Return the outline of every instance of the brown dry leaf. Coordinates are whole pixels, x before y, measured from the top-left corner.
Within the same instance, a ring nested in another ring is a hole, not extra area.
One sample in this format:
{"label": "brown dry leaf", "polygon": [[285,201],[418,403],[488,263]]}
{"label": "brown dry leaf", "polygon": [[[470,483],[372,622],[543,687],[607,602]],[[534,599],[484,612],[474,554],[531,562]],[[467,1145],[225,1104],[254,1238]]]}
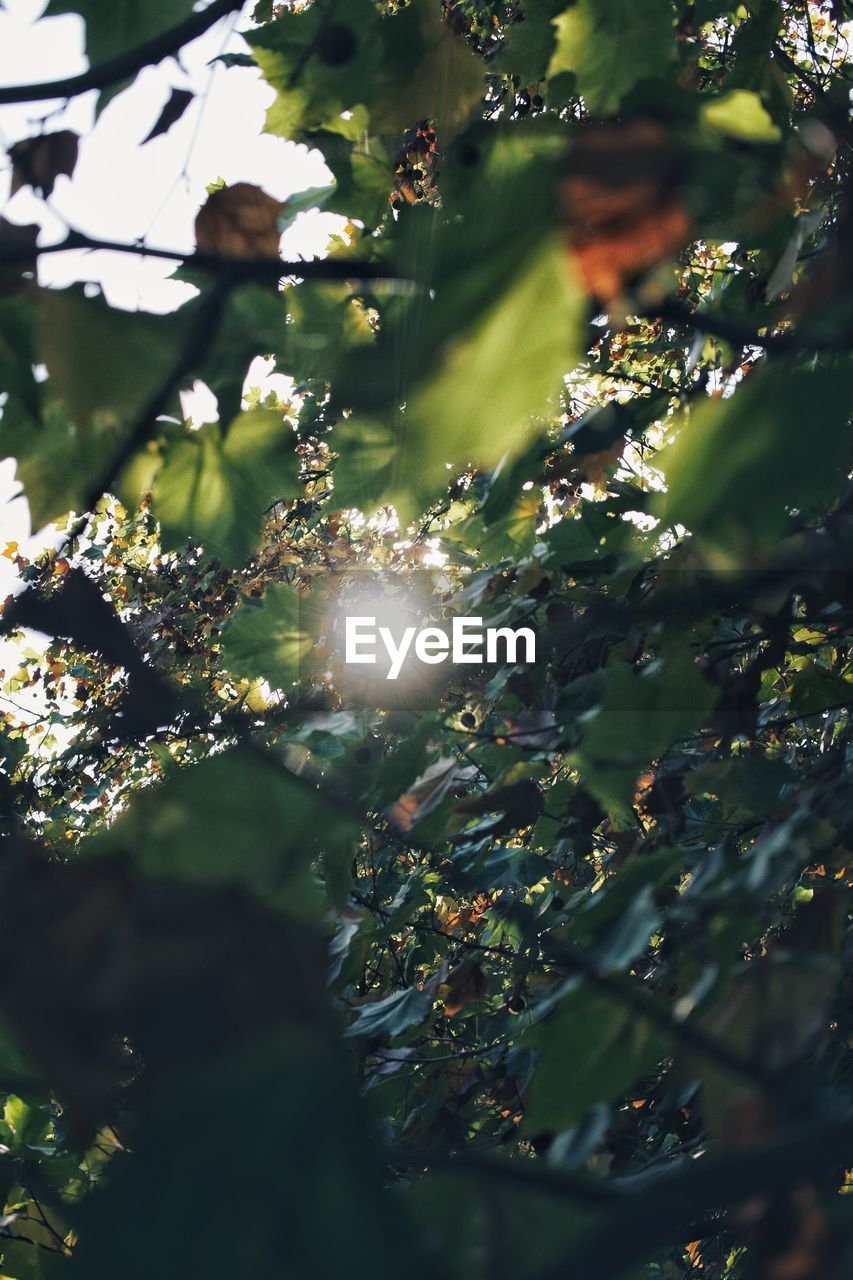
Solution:
{"label": "brown dry leaf", "polygon": [[560,738],[556,715],[552,708],[543,707],[525,707],[513,718],[507,717],[507,737],[513,746],[534,750],[550,750],[556,748]]}
{"label": "brown dry leaf", "polygon": [[445,999],[445,1011],[448,1016],[455,1016],[471,1003],[482,1000],[485,996],[487,988],[487,979],[478,961],[468,956],[449,973],[447,981],[447,993]]}
{"label": "brown dry leaf", "polygon": [[242,182],[213,191],[197,214],[195,224],[196,241],[199,251],[231,257],[270,258],[278,256],[280,239],[279,218],[283,205],[254,184]]}
{"label": "brown dry leaf", "polygon": [[561,188],[561,207],[568,240],[577,265],[590,294],[605,303],[617,298],[632,280],[667,258],[689,240],[693,222],[681,189],[683,162],[681,152],[662,126],[649,120],[594,124],[579,131],[569,159],[569,172]]}
{"label": "brown dry leaf", "polygon": [[13,196],[21,187],[30,186],[46,198],[52,194],[56,178],[61,175],[72,176],[77,162],[79,139],[77,134],[68,129],[20,141],[9,149],[9,153],[13,166],[11,192]]}

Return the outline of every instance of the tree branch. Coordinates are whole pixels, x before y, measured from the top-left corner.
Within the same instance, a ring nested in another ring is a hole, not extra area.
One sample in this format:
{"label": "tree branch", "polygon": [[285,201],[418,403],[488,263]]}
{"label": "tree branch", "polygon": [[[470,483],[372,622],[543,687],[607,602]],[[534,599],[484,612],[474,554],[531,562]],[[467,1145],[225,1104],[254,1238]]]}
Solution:
{"label": "tree branch", "polygon": [[135,452],[145,441],[156,419],[167,410],[171,401],[217,334],[228,298],[235,283],[231,276],[224,272],[202,302],[194,323],[174,363],[130,427],[127,435],[88,491],[85,501],[86,510],[68,529],[58,548],[58,552],[73,544],[88,525],[90,515],[103,495],[111,488]]}
{"label": "tree branch", "polygon": [[682,325],[740,346],[755,346],[773,353],[788,353],[800,351],[848,351],[853,345],[853,335],[848,328],[834,334],[804,330],[790,330],[780,333],[760,333],[753,327],[734,318],[715,315],[704,311],[694,311],[675,300],[663,303],[654,310],[642,315],[645,320],[660,319],[669,324]]}
{"label": "tree branch", "polygon": [[111,487],[139,447],[144,443],[152,426],[159,416],[167,410],[172,399],[181,389],[184,379],[191,373],[217,335],[225,307],[234,282],[223,274],[203,301],[195,321],[177,358],[136,419],[118,450],[88,492],[86,502],[88,510],[92,510],[105,492]]}
{"label": "tree branch", "polygon": [[644,1171],[636,1175],[604,1180],[549,1167],[541,1160],[517,1158],[508,1159],[463,1149],[455,1153],[440,1150],[392,1148],[386,1156],[391,1167],[442,1171],[462,1177],[502,1181],[522,1191],[535,1192],[588,1205],[591,1216],[597,1208],[607,1214],[591,1232],[542,1275],[539,1280],[565,1280],[569,1277],[595,1275],[598,1280],[609,1280],[662,1245],[695,1238],[696,1234],[717,1235],[733,1226],[719,1212],[763,1195],[779,1193],[833,1171],[849,1164],[853,1148],[853,1115],[793,1130],[776,1142],[746,1151],[691,1160],[679,1159],[662,1171]]}
{"label": "tree branch", "polygon": [[678,1042],[731,1073],[752,1083],[767,1085],[772,1083],[772,1076],[755,1060],[743,1057],[729,1046],[708,1034],[694,1022],[678,1019],[665,1004],[635,981],[621,974],[602,971],[592,957],[575,947],[555,943],[544,937],[540,940],[546,959],[570,973],[576,973],[616,1001],[670,1034]]}
{"label": "tree branch", "polygon": [[525,1157],[504,1158],[469,1148],[455,1152],[432,1148],[416,1148],[396,1147],[386,1153],[386,1161],[392,1168],[437,1170],[507,1183],[523,1191],[536,1191],[563,1199],[569,1198],[594,1207],[612,1208],[623,1204],[628,1197],[617,1181],[555,1169],[539,1158]]}
{"label": "tree branch", "polygon": [[188,269],[211,273],[228,272],[235,283],[242,281],[266,282],[292,276],[310,280],[343,281],[361,279],[384,280],[399,278],[386,265],[374,262],[331,258],[308,261],[284,261],[276,257],[252,258],[233,257],[202,251],[186,252],[125,243],[96,238],[71,230],[62,241],[44,247],[11,245],[0,248],[0,265],[28,264],[38,257],[78,250],[115,252],[182,263]]}
{"label": "tree branch", "polygon": [[633,1180],[636,1190],[628,1199],[623,1213],[611,1217],[540,1275],[539,1280],[564,1280],[568,1277],[594,1275],[600,1280],[609,1280],[662,1245],[696,1237],[697,1221],[706,1220],[697,1230],[711,1236],[732,1225],[721,1218],[717,1224],[707,1222],[710,1213],[742,1204],[762,1195],[777,1194],[832,1172],[849,1164],[853,1150],[853,1115],[798,1129],[774,1143],[738,1154],[705,1158],[686,1165],[683,1161],[659,1176],[617,1181],[625,1191]]}
{"label": "tree branch", "polygon": [[242,0],[214,0],[203,11],[191,14],[181,22],[135,47],[102,62],[77,75],[58,80],[26,85],[0,87],[0,105],[73,97],[93,89],[103,89],[130,77],[148,65],[154,65],[173,54],[214,25],[218,20],[242,8]]}

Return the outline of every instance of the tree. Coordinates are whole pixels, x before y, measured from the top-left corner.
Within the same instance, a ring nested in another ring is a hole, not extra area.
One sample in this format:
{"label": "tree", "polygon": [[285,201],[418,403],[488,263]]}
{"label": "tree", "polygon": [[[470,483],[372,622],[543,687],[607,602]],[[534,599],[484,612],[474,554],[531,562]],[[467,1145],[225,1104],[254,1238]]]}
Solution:
{"label": "tree", "polygon": [[[846,1170],[853,1168],[847,910],[850,822],[851,278],[848,4],[799,0],[508,3],[342,0],[275,6],[260,0],[244,56],[276,91],[265,128],[320,150],[335,180],[303,201],[349,219],[321,261],[282,263],[278,234],[296,213],[250,185],[212,186],[189,257],[160,246],[111,246],[170,259],[199,292],[173,316],[116,311],[89,290],[38,287],[38,258],[98,243],[72,229],[57,245],[37,245],[37,230],[0,222],[0,431],[39,525],[55,521],[59,545],[32,561],[7,544],[25,587],[2,614],[20,664],[4,674],[3,854],[0,863],[3,1276],[393,1275],[813,1279],[848,1275],[853,1246]],[[537,630],[536,666],[444,668],[433,685],[396,694],[346,684],[329,645],[329,602],[355,578],[424,584],[438,610]],[[85,16],[90,71],[59,84],[0,90],[0,104],[115,91],[237,6],[51,4]],[[77,137],[67,131],[20,140],[10,149],[16,184],[47,190],[76,164]],[[248,365],[261,353],[296,380],[291,401],[241,395]],[[177,393],[198,377],[217,394],[221,422],[196,428],[176,415]],[[39,713],[14,705],[25,689],[38,691]],[[167,129],[187,103],[175,98],[156,128]]]}

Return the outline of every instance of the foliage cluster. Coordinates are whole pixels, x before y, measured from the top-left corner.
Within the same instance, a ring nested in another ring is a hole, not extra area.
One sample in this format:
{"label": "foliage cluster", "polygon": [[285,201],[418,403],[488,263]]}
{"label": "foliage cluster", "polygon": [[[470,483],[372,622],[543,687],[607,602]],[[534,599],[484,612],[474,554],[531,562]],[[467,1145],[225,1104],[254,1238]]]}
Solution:
{"label": "foliage cluster", "polygon": [[[848,0],[528,0],[330,0],[278,5],[260,0],[237,65],[252,64],[275,90],[266,130],[321,151],[334,180],[280,207],[256,187],[211,185],[190,257],[155,246],[199,292],[172,316],[116,311],[91,289],[38,287],[38,255],[100,245],[73,229],[59,246],[36,246],[38,230],[0,221],[0,445],[15,459],[36,525],[55,522],[58,547],[32,560],[8,543],[24,587],[1,618],[19,661],[3,673],[0,1046],[0,1272],[7,1277],[392,1276],[823,1280],[851,1274],[853,1233],[846,1171],[853,1166],[847,899],[853,827],[850,785],[853,261]],[[352,570],[397,575],[438,565],[442,609],[538,630],[535,668],[445,672],[441,684],[392,699],[350,690],[330,667],[325,610],[333,584]],[[50,0],[46,14],[82,13],[91,70],[68,84],[0,91],[0,104],[99,89],[99,110],[135,73],[238,5]],[[75,166],[78,139],[67,131],[18,140],[9,152],[17,183],[46,192]],[[313,206],[348,219],[320,262],[282,263],[279,233]],[[243,392],[247,368],[262,353],[294,380],[289,401]],[[198,377],[218,396],[218,423],[181,420],[177,393]],[[176,92],[150,132],[168,131],[190,102]]]}

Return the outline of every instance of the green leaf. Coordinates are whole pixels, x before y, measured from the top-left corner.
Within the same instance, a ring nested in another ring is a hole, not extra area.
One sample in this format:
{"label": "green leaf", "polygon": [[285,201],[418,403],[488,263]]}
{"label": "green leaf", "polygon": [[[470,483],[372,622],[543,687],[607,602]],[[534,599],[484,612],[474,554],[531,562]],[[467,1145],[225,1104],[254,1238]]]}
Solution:
{"label": "green leaf", "polygon": [[[218,424],[207,424],[196,430],[186,432],[169,446],[153,482],[153,509],[161,525],[161,540],[164,548],[178,548],[194,537],[226,564],[239,564],[256,548],[265,513],[274,501],[295,497],[300,491],[294,433],[278,410],[255,408],[244,413],[234,420],[223,434]],[[126,486],[133,480],[130,472]]]}
{"label": "green leaf", "polygon": [[53,1252],[49,1246],[42,1249],[35,1247],[27,1240],[14,1238],[15,1234],[13,1226],[9,1238],[0,1238],[0,1264],[4,1277],[14,1277],[14,1280],[59,1280],[67,1274],[67,1259],[57,1250]]}
{"label": "green leaf", "polygon": [[607,515],[591,503],[583,508],[578,516],[563,519],[543,535],[542,544],[549,549],[544,563],[553,563],[566,570],[596,569],[596,561],[604,567],[607,560],[625,550],[630,541],[630,527],[623,521]]}
{"label": "green leaf", "polygon": [[[581,358],[585,297],[574,279],[561,242],[556,235],[545,238],[518,266],[501,295],[465,324],[458,320],[471,305],[471,295],[463,294],[465,277],[447,284],[423,322],[423,351],[438,350],[434,368],[424,373],[410,393],[405,411],[386,419],[359,416],[337,428],[332,440],[341,457],[336,470],[336,494],[342,506],[357,505],[371,510],[385,501],[394,504],[404,523],[444,490],[449,469],[497,464],[505,453],[512,457],[523,451],[559,389],[562,377]],[[368,398],[378,395],[374,385]]]}
{"label": "green leaf", "polygon": [[398,132],[425,119],[434,120],[444,143],[469,119],[484,97],[486,66],[442,17],[440,8],[429,0],[416,0],[381,25],[380,32],[384,37],[385,47],[381,70],[376,77],[376,89],[369,102],[371,132]]}
{"label": "green leaf", "polygon": [[[25,386],[14,385],[11,412],[4,413],[0,434],[3,445],[18,461],[18,473],[29,501],[33,523],[37,528],[72,509],[80,510],[96,476],[105,470],[133,422],[175,359],[175,350],[180,341],[181,323],[175,315],[157,316],[111,309],[101,298],[87,298],[77,285],[65,290],[41,290],[37,295],[36,352],[48,371],[48,381],[41,389],[45,407],[39,417],[23,418],[25,408],[31,414],[36,407]],[[4,341],[0,330],[0,362]]]}
{"label": "green leaf", "polygon": [[810,715],[827,709],[853,704],[853,677],[840,675],[823,668],[809,659],[794,676],[789,702],[792,713],[798,715]]}
{"label": "green leaf", "polygon": [[354,137],[345,136],[338,130],[318,131],[312,135],[312,143],[322,152],[325,162],[335,177],[335,188],[323,204],[327,210],[345,215],[348,219],[362,222],[368,234],[387,216],[390,207],[389,200],[394,180],[393,149],[383,145],[382,141],[367,137],[366,129],[366,109],[356,108],[349,124],[356,123],[361,116],[361,132]]}
{"label": "green leaf", "polygon": [[728,136],[749,142],[775,142],[781,139],[782,133],[766,109],[757,93],[739,89],[734,89],[718,98],[704,103],[701,109],[701,118],[709,127]]}
{"label": "green leaf", "polygon": [[506,74],[518,74],[523,85],[542,79],[546,76],[556,43],[555,19],[563,7],[562,0],[533,0],[523,12],[523,20],[508,25],[503,46],[492,63],[495,69]]}
{"label": "green leaf", "polygon": [[[4,1021],[0,1020],[0,1090],[28,1092],[33,1086],[36,1074],[22,1052],[14,1034],[10,1032]],[[2,1188],[2,1170],[0,1170],[0,1188]]]}
{"label": "green leaf", "polygon": [[[239,415],[246,372],[257,355],[276,356],[279,369],[285,351],[288,329],[285,296],[275,290],[254,285],[245,285],[230,292],[217,333],[199,361],[196,373],[217,397],[221,421],[228,421]],[[192,325],[195,311],[206,303],[203,293],[200,298],[192,300],[181,310],[187,324]]]}
{"label": "green leaf", "polygon": [[[45,18],[70,13],[81,15],[85,21],[86,31],[85,49],[90,65],[98,64],[120,54],[134,49],[144,42],[175,25],[191,13],[193,6],[193,0],[143,0],[51,0],[44,12]],[[99,101],[99,110],[124,86],[118,85],[102,92]]]}
{"label": "green leaf", "polygon": [[110,4],[102,0],[51,0],[44,12],[45,17],[70,13],[82,15],[86,25],[86,53],[91,63],[98,63],[119,54],[133,49],[143,42],[175,25],[192,11],[192,0],[144,0],[111,0]]}
{"label": "green leaf", "polygon": [[179,769],[159,785],[141,790],[111,828],[94,834],[83,849],[96,856],[117,850],[129,853],[138,867],[148,875],[207,883],[241,883],[295,916],[315,916],[320,908],[310,862],[321,854],[333,862],[349,860],[358,826],[342,809],[332,809],[308,781],[291,776],[271,759],[243,748],[234,748],[195,765]]}
{"label": "green leaf", "polygon": [[589,1107],[596,1103],[618,1101],[639,1077],[653,1070],[667,1051],[667,1040],[657,1029],[610,995],[582,986],[567,994],[548,1018],[525,1035],[526,1043],[539,1051],[540,1057],[525,1110],[524,1128],[529,1133],[566,1130],[581,1120]]}
{"label": "green leaf", "polygon": [[549,873],[549,865],[546,859],[525,849],[516,847],[496,848],[484,853],[478,847],[473,851],[463,847],[453,858],[453,871],[450,876],[451,883],[461,888],[483,892],[512,887],[518,885],[529,887],[540,883]]}
{"label": "green leaf", "polygon": [[698,27],[723,15],[735,12],[739,6],[736,0],[697,0],[696,7],[695,22]]}
{"label": "green leaf", "polygon": [[690,656],[686,653],[657,660],[637,676],[626,665],[614,665],[606,672],[605,693],[601,708],[583,718],[587,725],[577,758],[588,788],[602,804],[615,814],[626,814],[635,784],[642,769],[675,742],[701,726],[713,706],[715,692]]}
{"label": "green leaf", "polygon": [[438,983],[433,978],[420,990],[413,987],[376,1002],[363,1005],[357,1009],[354,1020],[344,1034],[351,1038],[382,1036],[396,1037],[412,1026],[421,1024],[427,1017],[433,1005]]}
{"label": "green leaf", "polygon": [[690,772],[685,781],[685,790],[692,795],[714,794],[722,803],[728,816],[735,820],[749,817],[761,819],[770,815],[780,807],[782,790],[796,781],[796,773],[781,759],[758,756],[753,758],[737,758],[709,763]]}
{"label": "green leaf", "polygon": [[222,646],[223,662],[228,670],[249,678],[264,678],[275,689],[286,689],[302,675],[302,665],[315,645],[311,616],[304,599],[293,587],[279,583],[269,587],[261,600],[248,600],[228,621],[223,631]]}
{"label": "green leaf", "polygon": [[0,431],[9,432],[5,421],[14,417],[20,421],[32,420],[37,424],[42,410],[38,384],[33,373],[33,366],[38,362],[37,349],[37,304],[31,296],[7,296],[0,299],[0,389],[7,397],[0,420]]}
{"label": "green leaf", "polygon": [[842,363],[832,368],[785,369],[771,363],[752,373],[730,398],[702,403],[681,431],[675,443],[657,456],[669,487],[658,503],[658,512],[667,524],[682,523],[706,544],[734,557],[772,548],[789,524],[788,510],[793,507],[807,515],[836,490],[842,479],[850,448],[849,418],[853,402],[848,367]]}
{"label": "green leaf", "polygon": [[[276,976],[284,992],[298,990],[301,1006],[315,1005],[313,1013],[249,1033],[229,1043],[229,1028],[220,1028],[218,1052],[202,1051],[190,1070],[170,1072],[134,1133],[133,1156],[118,1155],[107,1178],[74,1214],[80,1225],[80,1241],[71,1260],[61,1259],[69,1280],[148,1280],[156,1274],[185,1277],[201,1275],[217,1280],[282,1275],[338,1280],[343,1272],[376,1280],[398,1280],[401,1257],[412,1280],[441,1275],[424,1252],[411,1249],[413,1234],[404,1201],[384,1188],[382,1168],[352,1076],[326,1012],[320,978],[298,949],[298,936],[292,945],[295,967]],[[210,1229],[218,1215],[224,1229]],[[272,1003],[281,1004],[271,982]]]}
{"label": "green leaf", "polygon": [[[438,472],[446,462],[464,462],[469,455],[482,464],[495,464],[509,447],[519,450],[533,418],[544,413],[560,385],[560,379],[582,357],[581,326],[586,308],[585,296],[572,275],[561,240],[554,236],[543,240],[538,251],[531,254],[501,297],[471,328],[448,339],[436,370],[412,396],[410,410],[424,435],[430,433],[430,463]],[[481,393],[486,385],[490,395]]]}
{"label": "green leaf", "polygon": [[591,113],[606,114],[616,110],[624,97],[642,79],[664,76],[675,52],[674,12],[670,0],[646,0],[641,7],[632,0],[608,0],[607,5],[594,0],[578,0],[553,21],[557,31],[557,44],[548,69],[549,78],[567,71],[576,74],[578,89]]}
{"label": "green leaf", "polygon": [[507,557],[517,561],[530,554],[536,541],[536,521],[542,505],[541,492],[535,489],[523,494],[512,504],[504,518],[495,520],[487,525],[482,516],[476,516],[453,529],[448,536],[454,538],[461,537],[466,546],[479,548],[481,558],[487,563],[495,563]]}
{"label": "green leaf", "polygon": [[14,1150],[25,1153],[28,1146],[43,1144],[51,1123],[51,1116],[47,1107],[33,1104],[18,1096],[12,1095],[6,1098],[2,1121],[11,1129],[14,1136]]}
{"label": "green leaf", "polygon": [[683,870],[683,856],[677,851],[665,847],[653,853],[633,854],[615,876],[611,876],[600,890],[591,896],[572,914],[568,937],[572,943],[589,951],[603,969],[622,969],[642,951],[658,924],[661,916],[656,897],[662,891],[673,891]]}
{"label": "green leaf", "polygon": [[395,133],[430,117],[448,134],[466,122],[483,97],[485,72],[483,62],[450,27],[430,0],[419,0],[382,19],[368,0],[345,0],[327,14],[321,4],[296,13],[285,13],[269,24],[245,34],[264,77],[278,92],[266,118],[266,131],[291,139],[306,138],[316,130],[337,128],[342,112],[367,107],[371,134]]}
{"label": "green leaf", "polygon": [[381,46],[376,34],[379,18],[370,0],[342,0],[330,14],[322,3],[297,12],[283,12],[271,22],[243,34],[266,81],[278,92],[267,114],[266,131],[290,139],[302,139],[313,130],[333,125],[343,112],[365,102],[370,96],[374,72],[381,53]]}

